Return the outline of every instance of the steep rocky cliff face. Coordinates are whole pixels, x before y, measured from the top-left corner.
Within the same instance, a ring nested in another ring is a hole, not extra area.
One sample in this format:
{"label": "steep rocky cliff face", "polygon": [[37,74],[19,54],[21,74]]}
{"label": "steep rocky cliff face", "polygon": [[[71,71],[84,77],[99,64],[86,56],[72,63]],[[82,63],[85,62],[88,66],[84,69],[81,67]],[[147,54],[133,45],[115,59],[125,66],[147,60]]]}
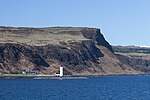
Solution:
{"label": "steep rocky cliff face", "polygon": [[109,43],[105,40],[104,36],[101,34],[100,29],[83,29],[82,32],[83,36],[89,39],[92,39],[97,45],[101,45],[107,47],[109,50],[113,52],[113,50]]}
{"label": "steep rocky cliff face", "polygon": [[31,47],[26,47],[26,45],[13,44],[9,43],[4,43],[6,44],[0,44],[0,68],[5,70],[6,72],[9,71],[11,72],[19,70],[23,70],[38,69],[38,67],[48,67],[49,65],[42,57],[35,53],[29,48]]}
{"label": "steep rocky cliff face", "polygon": [[3,73],[17,73],[23,71],[27,71],[36,70],[44,74],[51,74],[51,75],[57,72],[58,71],[60,66],[64,66],[65,74],[74,75],[97,75],[120,74],[136,74],[140,73],[127,65],[127,64],[122,63],[114,53],[111,46],[109,44],[104,38],[105,37],[101,34],[100,29],[92,28],[69,27],[59,27],[37,28],[24,28],[4,27],[0,27],[0,72]]}

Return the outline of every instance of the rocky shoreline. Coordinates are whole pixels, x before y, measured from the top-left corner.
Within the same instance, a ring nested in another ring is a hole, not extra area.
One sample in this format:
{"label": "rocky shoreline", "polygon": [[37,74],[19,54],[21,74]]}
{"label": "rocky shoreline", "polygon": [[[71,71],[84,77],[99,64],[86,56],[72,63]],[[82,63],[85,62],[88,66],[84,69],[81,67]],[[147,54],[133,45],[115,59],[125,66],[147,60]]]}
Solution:
{"label": "rocky shoreline", "polygon": [[105,75],[95,75],[97,74],[93,75],[95,74],[91,75],[64,75],[63,77],[59,77],[54,75],[29,75],[15,74],[7,74],[3,75],[0,75],[0,78],[3,79],[61,79],[59,80],[64,79],[88,79],[88,77],[100,77],[109,76],[107,77],[111,76],[109,77],[114,76],[131,76],[146,75],[150,75],[150,74],[113,74],[109,75],[111,74],[107,75],[109,74]]}
{"label": "rocky shoreline", "polygon": [[7,79],[87,79],[87,76],[75,76],[77,75],[74,76],[66,75],[62,77],[58,77],[54,75],[24,75],[18,74],[20,75],[14,74],[16,75],[9,74],[7,75],[0,75],[0,78]]}

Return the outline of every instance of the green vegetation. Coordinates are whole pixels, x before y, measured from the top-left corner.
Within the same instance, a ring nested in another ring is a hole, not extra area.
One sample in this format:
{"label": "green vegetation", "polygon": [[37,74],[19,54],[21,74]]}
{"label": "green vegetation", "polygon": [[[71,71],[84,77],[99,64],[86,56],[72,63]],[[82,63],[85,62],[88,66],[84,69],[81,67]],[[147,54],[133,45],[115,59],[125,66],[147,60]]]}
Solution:
{"label": "green vegetation", "polygon": [[126,46],[122,47],[124,46],[113,46],[113,48],[114,52],[127,53],[139,53],[150,54],[150,48],[134,47]]}
{"label": "green vegetation", "polygon": [[56,27],[58,28],[43,28],[35,29],[37,28],[31,29],[33,28],[8,28],[10,29],[4,28],[5,29],[1,28],[0,29],[0,42],[9,43],[9,42],[12,43],[12,42],[17,43],[24,43],[30,45],[35,45],[39,46],[39,45],[56,44],[60,44],[58,43],[62,41],[66,42],[71,40],[76,41],[83,40],[87,40],[82,34],[80,31],[82,29],[78,28],[70,28],[72,27],[68,28],[62,28]]}

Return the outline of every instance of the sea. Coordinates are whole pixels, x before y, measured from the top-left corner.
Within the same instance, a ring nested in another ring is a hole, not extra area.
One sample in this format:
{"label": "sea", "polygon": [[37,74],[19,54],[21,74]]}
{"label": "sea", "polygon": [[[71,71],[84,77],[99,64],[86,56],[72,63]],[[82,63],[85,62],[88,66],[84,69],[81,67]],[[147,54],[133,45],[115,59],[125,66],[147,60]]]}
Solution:
{"label": "sea", "polygon": [[48,78],[42,79],[33,79],[29,78],[29,79],[25,78],[19,79],[7,79],[1,78],[0,81],[0,100],[150,100],[150,75],[132,75],[130,76],[126,75],[123,75],[119,76],[90,76],[86,78],[80,78],[58,79],[52,78],[54,79],[46,79]]}

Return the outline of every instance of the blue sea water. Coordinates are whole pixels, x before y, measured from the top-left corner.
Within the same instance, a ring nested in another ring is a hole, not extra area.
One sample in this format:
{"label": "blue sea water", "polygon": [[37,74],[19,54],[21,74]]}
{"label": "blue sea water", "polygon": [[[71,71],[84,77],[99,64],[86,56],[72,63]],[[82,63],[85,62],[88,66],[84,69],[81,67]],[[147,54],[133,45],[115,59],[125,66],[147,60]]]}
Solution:
{"label": "blue sea water", "polygon": [[150,75],[144,75],[142,76],[110,76],[92,77],[88,77],[88,79],[65,79],[61,80],[55,79],[42,79],[38,80],[32,79],[0,79],[0,100],[150,100]]}

